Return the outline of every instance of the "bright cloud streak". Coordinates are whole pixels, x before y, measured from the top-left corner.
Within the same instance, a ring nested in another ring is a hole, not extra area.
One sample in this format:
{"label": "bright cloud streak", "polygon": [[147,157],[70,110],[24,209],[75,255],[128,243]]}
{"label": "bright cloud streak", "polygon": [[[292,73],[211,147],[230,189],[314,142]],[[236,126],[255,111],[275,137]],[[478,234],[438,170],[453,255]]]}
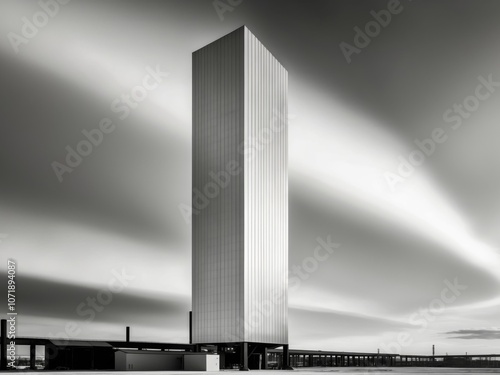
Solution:
{"label": "bright cloud streak", "polygon": [[[452,253],[485,270],[500,281],[500,256],[496,250],[474,237],[464,217],[448,200],[428,175],[423,167],[417,168],[414,173],[404,184],[398,185],[399,190],[393,193],[382,175],[387,171],[393,171],[399,154],[406,155],[404,145],[391,136],[379,126],[361,115],[350,112],[338,104],[329,106],[329,112],[316,116],[310,113],[301,113],[290,130],[290,140],[292,152],[290,158],[290,167],[292,172],[305,177],[303,181],[318,180],[324,187],[327,194],[342,195],[354,205],[384,213],[385,218],[399,225],[403,225],[437,243],[441,243]],[[306,108],[315,108],[315,102],[310,94],[302,102]],[[484,303],[489,306],[500,302],[499,298]],[[369,138],[364,134],[369,131]]]}

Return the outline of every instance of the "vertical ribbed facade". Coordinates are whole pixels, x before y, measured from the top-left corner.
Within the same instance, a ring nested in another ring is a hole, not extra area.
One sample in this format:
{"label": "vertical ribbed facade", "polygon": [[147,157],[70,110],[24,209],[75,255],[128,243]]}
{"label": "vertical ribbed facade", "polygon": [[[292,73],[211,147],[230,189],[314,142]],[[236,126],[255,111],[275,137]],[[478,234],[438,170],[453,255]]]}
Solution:
{"label": "vertical ribbed facade", "polygon": [[193,307],[193,343],[255,342],[273,344],[288,344],[287,315],[288,227],[287,142],[287,72],[245,26],[193,53]]}
{"label": "vertical ribbed facade", "polygon": [[[244,141],[244,51],[243,28],[236,31],[193,53],[193,229],[192,236],[193,256],[192,283],[193,287],[192,326],[193,343],[226,342],[225,336],[234,337],[243,337],[243,328],[238,325],[243,319],[244,287],[243,283],[244,265],[244,189],[243,156],[238,150],[238,145]],[[228,185],[222,188],[213,176],[217,175],[223,179],[231,162],[236,163],[240,173],[231,175]]]}
{"label": "vertical ribbed facade", "polygon": [[244,286],[245,292],[244,299],[246,324],[245,339],[250,342],[281,343],[288,343],[287,317],[288,225],[287,129],[287,72],[264,46],[245,27],[245,96],[244,100],[245,116],[244,203],[244,226],[245,248],[244,257],[245,269]]}

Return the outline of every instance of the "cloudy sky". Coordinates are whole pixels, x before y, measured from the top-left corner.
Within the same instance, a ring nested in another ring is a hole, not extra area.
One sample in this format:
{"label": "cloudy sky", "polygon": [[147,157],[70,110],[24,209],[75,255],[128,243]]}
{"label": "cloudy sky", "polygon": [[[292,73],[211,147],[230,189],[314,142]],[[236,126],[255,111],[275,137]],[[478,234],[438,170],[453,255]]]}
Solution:
{"label": "cloudy sky", "polygon": [[[290,346],[296,348],[429,354],[434,343],[438,354],[500,352],[500,152],[497,144],[500,137],[500,2],[480,0],[394,1],[222,0],[214,6],[212,0],[120,1],[74,1],[43,6],[36,1],[3,0],[0,4],[0,89],[1,103],[0,172],[0,243],[2,279],[6,286],[6,259],[17,260],[19,329],[21,336],[122,339],[127,325],[132,327],[132,339],[187,343],[191,288],[191,228],[178,209],[191,201],[191,52],[245,24],[289,71],[290,273],[313,256],[319,238],[340,244],[332,256],[321,262],[290,291]],[[73,149],[105,119],[112,121],[101,143],[58,178],[53,163],[67,164],[68,147]],[[116,111],[116,102],[135,91],[153,69],[162,72],[126,116]],[[5,294],[1,295],[2,311],[6,311]]]}

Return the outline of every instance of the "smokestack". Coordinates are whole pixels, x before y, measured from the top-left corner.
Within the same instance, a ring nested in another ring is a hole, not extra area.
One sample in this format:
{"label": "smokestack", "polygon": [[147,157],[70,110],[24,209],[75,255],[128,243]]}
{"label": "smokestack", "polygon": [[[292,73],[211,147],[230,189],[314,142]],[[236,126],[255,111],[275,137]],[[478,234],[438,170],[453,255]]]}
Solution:
{"label": "smokestack", "polygon": [[435,353],[435,345],[432,345],[432,354],[434,357]]}
{"label": "smokestack", "polygon": [[130,328],[128,325],[126,328],[126,342],[130,342]]}
{"label": "smokestack", "polygon": [[192,344],[192,311],[189,311],[189,343]]}

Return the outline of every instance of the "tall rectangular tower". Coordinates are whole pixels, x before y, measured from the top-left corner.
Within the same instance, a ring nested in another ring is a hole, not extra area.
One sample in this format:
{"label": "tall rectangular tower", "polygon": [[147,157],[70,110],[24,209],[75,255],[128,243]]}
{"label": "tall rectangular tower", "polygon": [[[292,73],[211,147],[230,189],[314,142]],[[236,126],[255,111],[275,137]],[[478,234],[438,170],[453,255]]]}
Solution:
{"label": "tall rectangular tower", "polygon": [[193,261],[192,342],[200,344],[252,343],[279,346],[288,344],[288,253],[287,88],[287,71],[246,27],[242,27],[193,53],[193,231],[192,235]]}

